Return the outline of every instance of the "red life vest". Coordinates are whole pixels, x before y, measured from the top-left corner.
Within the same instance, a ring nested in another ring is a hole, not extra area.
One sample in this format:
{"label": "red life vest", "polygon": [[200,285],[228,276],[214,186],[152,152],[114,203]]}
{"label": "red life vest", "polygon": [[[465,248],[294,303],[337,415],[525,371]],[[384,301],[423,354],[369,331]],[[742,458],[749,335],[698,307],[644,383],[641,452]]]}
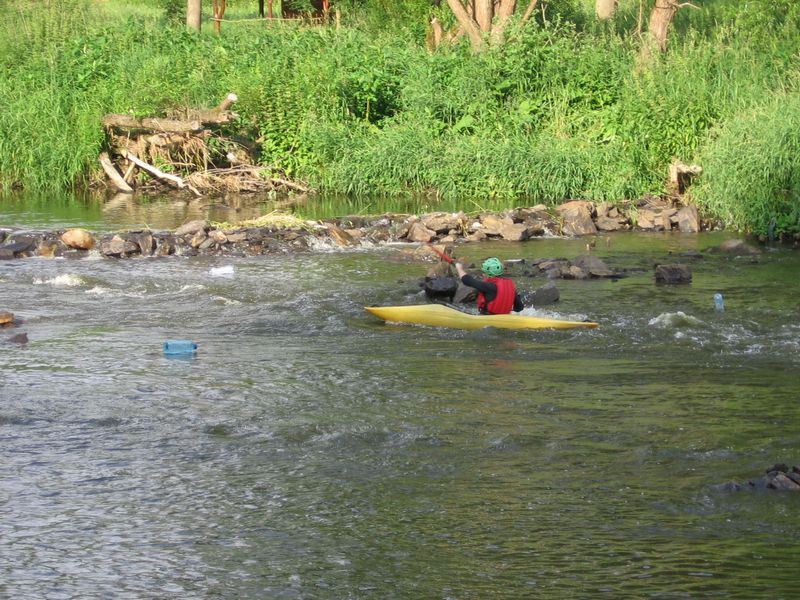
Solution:
{"label": "red life vest", "polygon": [[497,288],[497,294],[496,298],[487,304],[485,296],[479,292],[477,299],[478,308],[481,313],[496,314],[507,314],[512,311],[514,304],[516,292],[514,283],[511,279],[503,278],[486,278],[486,282],[494,283]]}

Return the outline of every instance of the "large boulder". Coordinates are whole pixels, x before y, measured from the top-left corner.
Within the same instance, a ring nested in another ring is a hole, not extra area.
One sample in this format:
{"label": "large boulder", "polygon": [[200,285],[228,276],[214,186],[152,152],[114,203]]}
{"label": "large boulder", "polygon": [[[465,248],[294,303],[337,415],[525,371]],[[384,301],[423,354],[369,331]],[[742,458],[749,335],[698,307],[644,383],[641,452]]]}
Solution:
{"label": "large boulder", "polygon": [[175,254],[177,246],[177,238],[171,234],[157,236],[156,241],[157,245],[155,253],[158,256],[167,256]]}
{"label": "large boulder", "polygon": [[122,257],[141,252],[140,251],[139,245],[122,237],[119,235],[115,235],[110,238],[106,238],[101,241],[99,247],[100,252],[105,256],[112,257]]}
{"label": "large boulder", "polygon": [[571,265],[565,270],[562,269],[561,276],[562,278],[566,279],[583,280],[588,279],[592,276],[589,272],[576,265]]}
{"label": "large boulder", "polygon": [[156,241],[150,231],[141,231],[139,232],[133,232],[128,235],[128,240],[138,246],[140,253],[144,256],[151,256],[156,248]]}
{"label": "large boulder", "polygon": [[602,217],[598,217],[595,221],[596,228],[600,231],[611,232],[627,228],[627,219],[619,217],[614,217],[604,216]]}
{"label": "large boulder", "polygon": [[523,294],[523,303],[527,305],[535,306],[543,306],[553,304],[559,301],[560,297],[560,292],[554,283],[550,282],[532,291]]}
{"label": "large boulder", "polygon": [[578,267],[587,272],[594,277],[611,277],[615,274],[606,264],[604,261],[597,257],[589,255],[582,255],[577,257],[572,261],[572,265]]}
{"label": "large boulder", "polygon": [[340,227],[332,224],[327,227],[328,236],[339,246],[353,246],[356,242],[352,235]]}
{"label": "large boulder", "polygon": [[655,269],[655,279],[657,283],[664,284],[686,284],[692,282],[692,272],[690,266],[683,264],[667,264],[665,265],[657,265]]}
{"label": "large boulder", "polygon": [[437,212],[421,216],[421,223],[428,229],[438,234],[447,233],[453,230],[457,230],[461,228],[464,218],[463,213],[449,213]]}
{"label": "large boulder", "polygon": [[514,225],[514,221],[511,217],[504,215],[499,215],[491,213],[485,213],[480,216],[480,230],[488,236],[502,236],[502,231],[505,229]]}
{"label": "large boulder", "polygon": [[465,285],[459,281],[458,286],[452,300],[455,303],[463,304],[473,302],[477,299],[477,290],[469,286]]}
{"label": "large boulder", "polygon": [[39,242],[40,238],[33,235],[16,235],[9,238],[0,248],[0,258],[13,258],[24,255],[27,256],[35,250]]}
{"label": "large boulder", "polygon": [[698,212],[696,206],[690,205],[692,206],[686,206],[679,209],[673,220],[677,222],[678,228],[682,233],[696,233],[700,231],[700,222]]}
{"label": "large boulder", "polygon": [[424,291],[427,297],[431,299],[447,299],[452,301],[458,287],[459,283],[456,278],[450,277],[438,277],[425,280],[423,286]]}
{"label": "large boulder", "polygon": [[591,202],[575,200],[562,204],[555,209],[557,213],[563,221],[562,231],[564,235],[575,236],[579,236],[596,234],[597,230],[592,217],[594,210],[594,206]]}
{"label": "large boulder", "polygon": [[199,231],[208,229],[209,225],[207,221],[203,220],[193,220],[181,226],[175,230],[174,234],[177,236],[191,235],[195,235]]}
{"label": "large boulder", "polygon": [[499,229],[499,234],[504,240],[511,241],[524,241],[530,237],[530,229],[533,229],[524,223],[512,223],[510,224],[504,224]]}
{"label": "large boulder", "polygon": [[90,250],[95,246],[96,241],[93,235],[84,229],[78,228],[66,230],[61,236],[61,241],[66,245],[71,248],[83,250]]}
{"label": "large boulder", "polygon": [[451,277],[451,268],[449,264],[442,261],[431,266],[426,274],[426,278],[430,279],[439,278]]}
{"label": "large boulder", "polygon": [[437,233],[425,227],[422,223],[414,222],[410,227],[406,236],[407,239],[412,242],[417,242],[426,243],[431,241]]}

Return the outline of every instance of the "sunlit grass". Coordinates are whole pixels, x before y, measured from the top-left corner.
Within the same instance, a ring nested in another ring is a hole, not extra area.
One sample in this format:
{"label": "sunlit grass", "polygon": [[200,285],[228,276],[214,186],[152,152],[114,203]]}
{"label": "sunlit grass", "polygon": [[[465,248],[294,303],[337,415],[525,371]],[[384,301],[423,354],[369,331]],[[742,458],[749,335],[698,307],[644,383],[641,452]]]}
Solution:
{"label": "sunlit grass", "polygon": [[[371,9],[346,8],[341,28],[259,23],[256,1],[230,1],[220,37],[212,32],[209,3],[205,3],[203,34],[188,32],[182,21],[183,0],[173,0],[173,16],[168,19],[165,0],[69,0],[43,5],[14,0],[0,26],[0,89],[0,185],[20,184],[30,189],[59,189],[83,185],[107,139],[100,123],[105,112],[160,116],[195,107],[213,107],[231,90],[238,95],[239,125],[223,133],[257,142],[260,164],[281,176],[301,180],[324,192],[388,199],[387,206],[427,206],[469,211],[578,198],[616,202],[666,191],[668,166],[673,160],[709,162],[697,195],[706,209],[720,215],[738,215],[733,222],[744,229],[763,230],[770,221],[745,208],[754,203],[732,192],[743,172],[764,182],[767,176],[741,169],[722,169],[723,143],[745,156],[756,147],[763,174],[800,152],[795,137],[770,137],[770,129],[754,123],[753,141],[735,142],[736,123],[752,108],[800,92],[800,74],[796,61],[800,38],[791,13],[774,33],[769,28],[775,7],[763,3],[760,19],[739,13],[729,1],[714,3],[715,22],[682,15],[670,52],[645,72],[635,72],[636,40],[610,28],[590,26],[593,6],[585,0],[571,4],[584,15],[571,23],[554,18],[515,32],[513,42],[474,57],[467,44],[430,53],[425,47],[423,15],[431,9],[427,0],[398,0],[407,11],[405,26],[395,10],[381,24],[381,1],[368,4]],[[765,195],[778,193],[786,202],[759,201],[782,227],[792,228],[800,182],[787,176],[778,187],[762,186]],[[777,114],[791,122],[800,107],[788,102]],[[378,211],[380,202],[373,200],[356,211]]]}

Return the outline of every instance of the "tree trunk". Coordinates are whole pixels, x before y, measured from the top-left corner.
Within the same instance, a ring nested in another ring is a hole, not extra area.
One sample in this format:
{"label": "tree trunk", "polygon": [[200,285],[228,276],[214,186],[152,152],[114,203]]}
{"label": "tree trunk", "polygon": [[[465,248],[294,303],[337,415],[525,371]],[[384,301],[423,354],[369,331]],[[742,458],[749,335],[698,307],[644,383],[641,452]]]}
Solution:
{"label": "tree trunk", "polygon": [[499,0],[495,7],[495,13],[496,17],[491,34],[493,43],[498,45],[504,43],[504,33],[510,18],[515,12],[517,4],[517,0]]}
{"label": "tree trunk", "polygon": [[488,32],[491,30],[494,13],[494,5],[493,0],[475,0],[475,19],[482,33]]}
{"label": "tree trunk", "polygon": [[444,33],[442,25],[438,18],[433,16],[430,23],[431,27],[427,41],[429,50],[433,51],[441,44],[444,38]]}
{"label": "tree trunk", "polygon": [[[488,34],[493,44],[501,44],[504,40],[504,32],[511,18],[515,13],[518,7],[518,0],[446,0],[455,17],[459,26],[457,31],[464,31],[469,37],[474,52],[480,52],[484,46],[484,37]],[[529,19],[538,3],[538,0],[529,0],[526,10],[521,19],[523,24]],[[445,39],[451,40],[456,38],[455,31],[445,35]]]}
{"label": "tree trunk", "polygon": [[611,20],[615,15],[617,4],[617,0],[596,0],[595,5],[596,15],[599,20]]}
{"label": "tree trunk", "polygon": [[462,4],[461,0],[447,0],[449,6],[453,12],[458,22],[469,37],[474,52],[480,52],[483,46],[483,42],[480,28],[476,22],[467,11],[466,7]]}
{"label": "tree trunk", "polygon": [[221,20],[223,19],[226,6],[226,0],[213,0],[212,5],[213,9],[214,27],[215,32],[218,36],[220,34],[221,24]]}
{"label": "tree trunk", "polygon": [[187,0],[186,25],[197,32],[201,31],[202,0]]}
{"label": "tree trunk", "polygon": [[667,47],[668,35],[669,27],[679,7],[677,0],[656,0],[655,4],[650,14],[650,17],[648,30],[651,37],[657,44],[661,52],[666,51]]}

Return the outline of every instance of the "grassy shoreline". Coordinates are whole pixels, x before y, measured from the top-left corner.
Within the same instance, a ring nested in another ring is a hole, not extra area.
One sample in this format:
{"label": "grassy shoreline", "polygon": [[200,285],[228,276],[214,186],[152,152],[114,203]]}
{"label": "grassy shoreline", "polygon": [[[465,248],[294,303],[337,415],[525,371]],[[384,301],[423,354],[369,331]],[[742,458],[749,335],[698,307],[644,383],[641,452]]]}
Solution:
{"label": "grassy shoreline", "polygon": [[[0,121],[0,185],[22,184],[26,189],[63,189],[85,185],[97,170],[96,159],[106,139],[99,120],[107,112],[129,112],[139,116],[168,114],[190,106],[213,106],[230,90],[238,94],[241,125],[228,133],[233,145],[240,136],[258,144],[259,162],[280,174],[307,180],[325,193],[392,198],[414,193],[454,202],[464,210],[487,203],[511,207],[541,202],[552,205],[568,199],[618,202],[667,192],[667,170],[674,159],[701,165],[704,170],[687,199],[736,228],[757,233],[800,232],[800,45],[800,10],[788,3],[755,3],[747,15],[725,1],[678,20],[670,51],[648,71],[636,72],[636,40],[626,33],[596,26],[577,3],[555,3],[549,20],[513,32],[509,44],[474,57],[466,44],[430,53],[424,47],[423,3],[404,0],[412,16],[380,27],[376,11],[345,12],[342,27],[265,26],[257,22],[224,25],[221,38],[206,31],[199,36],[166,19],[162,4],[155,2],[126,3],[68,0],[56,9],[25,10],[18,3],[2,29],[0,103],[9,107]],[[230,18],[249,17],[256,7],[230,2]],[[633,16],[625,12],[616,20],[622,30]]]}

